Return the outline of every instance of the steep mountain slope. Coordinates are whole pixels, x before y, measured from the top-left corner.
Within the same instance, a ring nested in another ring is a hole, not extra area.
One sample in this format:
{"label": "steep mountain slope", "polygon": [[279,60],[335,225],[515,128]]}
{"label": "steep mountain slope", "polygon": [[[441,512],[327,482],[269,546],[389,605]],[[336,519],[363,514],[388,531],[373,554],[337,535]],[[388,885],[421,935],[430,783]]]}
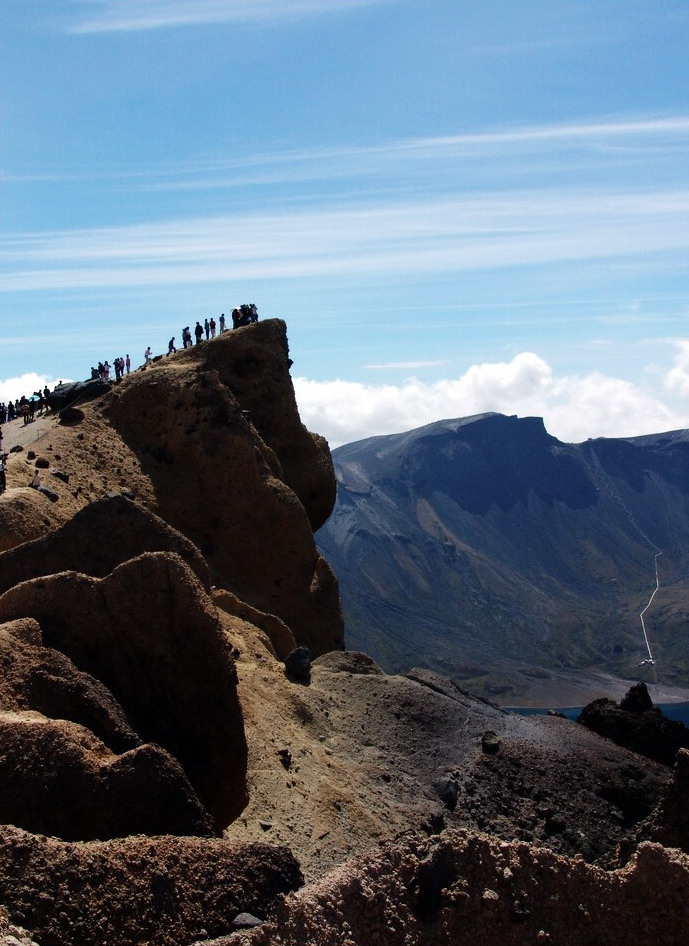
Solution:
{"label": "steep mountain slope", "polygon": [[[689,682],[689,654],[686,647],[689,549],[689,434],[685,431],[634,438],[590,440],[580,445],[563,444],[546,432],[541,419],[488,414],[457,420],[444,420],[404,434],[366,439],[333,451],[339,493],[335,511],[316,539],[339,577],[350,645],[363,649],[392,671],[420,665],[446,673],[476,691],[510,703],[542,698],[563,705],[587,700],[596,689],[596,673],[628,678],[644,671],[649,681],[685,687]],[[660,588],[645,621],[656,666],[637,668],[647,654],[639,615],[655,587],[655,555],[662,551],[658,559]]]}
{"label": "steep mountain slope", "polygon": [[[441,946],[445,943],[596,943],[685,942],[687,928],[689,751],[679,751],[674,771],[563,718],[513,715],[427,669],[391,677],[364,653],[344,652],[337,580],[317,551],[312,530],[327,517],[336,492],[328,445],[302,427],[294,401],[284,323],[273,321],[243,328],[149,366],[79,404],[60,407],[22,444],[13,425],[7,489],[0,502],[0,946],[183,946],[257,942],[344,946]],[[539,502],[586,508],[587,491],[549,485],[548,474],[538,486]],[[317,659],[298,679],[287,671],[294,644],[307,644]],[[432,510],[438,487],[430,482],[426,507]],[[40,488],[26,488],[38,470],[43,478]],[[248,933],[241,927],[266,919],[264,927]]]}

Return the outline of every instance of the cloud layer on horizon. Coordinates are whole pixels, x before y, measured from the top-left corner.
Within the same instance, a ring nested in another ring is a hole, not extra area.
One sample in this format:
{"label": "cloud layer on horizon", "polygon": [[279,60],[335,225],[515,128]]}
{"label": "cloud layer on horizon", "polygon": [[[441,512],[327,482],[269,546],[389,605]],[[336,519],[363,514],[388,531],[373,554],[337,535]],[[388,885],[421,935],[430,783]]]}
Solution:
{"label": "cloud layer on horizon", "polygon": [[[557,376],[546,360],[531,352],[522,352],[506,363],[473,364],[461,377],[426,383],[412,377],[399,384],[365,384],[340,380],[319,382],[295,377],[294,386],[302,421],[308,428],[325,436],[332,447],[373,436],[403,432],[442,419],[464,417],[487,412],[543,417],[548,432],[565,442],[581,442],[589,438],[634,436],[683,428],[688,419],[639,385],[595,372],[584,375]],[[664,377],[667,388],[689,399],[689,343],[678,343],[679,350],[674,366]]]}
{"label": "cloud layer on horizon", "polygon": [[[302,377],[292,379],[301,418],[307,428],[326,436],[332,448],[369,437],[403,432],[443,419],[465,417],[487,412],[543,417],[547,431],[564,442],[581,442],[589,438],[639,436],[687,427],[689,411],[689,341],[677,340],[674,364],[661,375],[662,386],[672,395],[687,402],[684,414],[639,385],[597,372],[557,376],[550,365],[534,352],[521,352],[508,362],[473,364],[458,378],[424,382],[412,376],[398,384],[366,384],[342,380],[316,381]],[[30,372],[17,377],[0,380],[0,403],[58,383],[56,379]]]}

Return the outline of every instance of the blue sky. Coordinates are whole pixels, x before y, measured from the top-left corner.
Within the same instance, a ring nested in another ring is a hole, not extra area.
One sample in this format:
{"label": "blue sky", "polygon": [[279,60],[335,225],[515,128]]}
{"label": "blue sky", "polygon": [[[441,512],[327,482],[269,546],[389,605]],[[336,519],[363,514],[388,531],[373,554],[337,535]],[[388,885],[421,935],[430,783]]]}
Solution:
{"label": "blue sky", "polygon": [[129,351],[138,365],[148,344],[159,352],[187,324],[252,300],[262,316],[287,320],[297,397],[305,424],[337,443],[489,410],[545,416],[548,430],[565,440],[638,434],[686,426],[689,403],[689,4],[682,0],[4,0],[0,6],[0,401],[44,379],[87,377],[91,364]]}

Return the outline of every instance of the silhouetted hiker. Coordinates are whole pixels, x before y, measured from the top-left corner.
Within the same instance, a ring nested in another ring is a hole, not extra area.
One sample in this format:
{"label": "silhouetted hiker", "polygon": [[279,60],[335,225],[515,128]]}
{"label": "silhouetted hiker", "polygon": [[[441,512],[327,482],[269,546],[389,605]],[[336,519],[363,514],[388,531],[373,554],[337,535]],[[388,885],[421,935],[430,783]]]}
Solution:
{"label": "silhouetted hiker", "polygon": [[6,474],[5,459],[4,455],[0,455],[0,495],[6,490]]}
{"label": "silhouetted hiker", "polygon": [[189,326],[185,326],[182,331],[182,335],[183,347],[186,348],[192,347],[192,340],[190,331]]}
{"label": "silhouetted hiker", "polygon": [[169,342],[168,345],[168,355],[173,354],[171,353],[176,353],[177,350],[174,344],[175,342],[175,337],[172,337]]}
{"label": "silhouetted hiker", "polygon": [[212,338],[214,338],[216,333],[216,323],[213,317],[212,316],[209,322],[210,332],[211,339]]}
{"label": "silhouetted hiker", "polygon": [[194,331],[195,336],[196,340],[196,344],[200,344],[201,342],[204,330],[199,321],[197,321]]}
{"label": "silhouetted hiker", "polygon": [[148,346],[145,352],[144,358],[145,360],[145,364],[148,365],[151,363],[152,359],[152,350],[150,346]]}
{"label": "silhouetted hiker", "polygon": [[209,340],[210,334],[210,327],[209,320],[206,318],[204,322],[204,328],[206,339],[207,340]]}
{"label": "silhouetted hiker", "polygon": [[130,357],[127,353],[125,360],[126,370],[128,375],[130,373],[131,363]]}
{"label": "silhouetted hiker", "polygon": [[224,313],[220,315],[219,322],[220,333],[223,333],[225,330],[225,321],[226,321]]}

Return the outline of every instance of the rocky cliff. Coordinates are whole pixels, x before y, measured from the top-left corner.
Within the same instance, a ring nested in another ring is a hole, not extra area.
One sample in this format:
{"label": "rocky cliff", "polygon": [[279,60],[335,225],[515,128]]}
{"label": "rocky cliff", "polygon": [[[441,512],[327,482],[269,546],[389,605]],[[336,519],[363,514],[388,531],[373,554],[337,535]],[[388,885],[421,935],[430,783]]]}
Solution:
{"label": "rocky cliff", "polygon": [[[561,718],[517,718],[428,670],[390,677],[365,653],[345,652],[336,578],[316,549],[313,533],[333,507],[335,480],[326,443],[302,428],[294,402],[284,324],[275,320],[239,329],[135,373],[106,391],[66,389],[44,436],[9,460],[8,491],[0,497],[0,826],[0,943],[4,946],[189,946],[193,943],[428,944],[468,940],[479,943],[682,941],[687,930],[686,893],[689,875],[685,809],[687,767],[683,755],[674,771]],[[300,678],[287,673],[285,661],[298,644],[309,647],[314,662]],[[26,488],[36,468],[42,472],[43,490]]]}

